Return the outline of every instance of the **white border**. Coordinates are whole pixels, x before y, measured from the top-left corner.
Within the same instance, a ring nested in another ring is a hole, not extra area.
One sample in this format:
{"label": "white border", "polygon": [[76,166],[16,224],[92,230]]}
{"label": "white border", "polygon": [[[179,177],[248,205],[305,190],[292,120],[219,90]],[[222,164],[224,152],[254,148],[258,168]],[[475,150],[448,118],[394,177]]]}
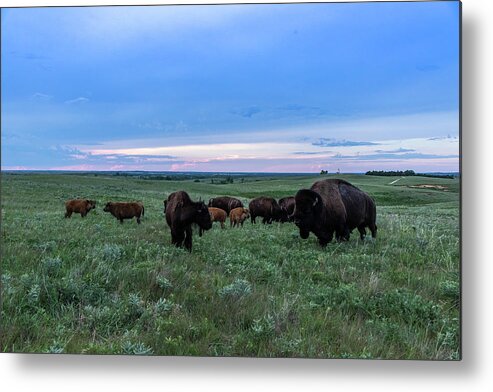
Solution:
{"label": "white border", "polygon": [[[493,260],[488,258],[491,248],[491,236],[493,181],[491,173],[493,166],[491,149],[493,136],[492,109],[493,29],[491,0],[463,0],[463,119],[462,137],[463,157],[463,239],[463,360],[458,362],[400,361],[310,360],[292,359],[287,360],[203,358],[86,356],[66,355],[61,356],[0,354],[0,387],[4,390],[29,391],[51,390],[89,391],[104,389],[110,391],[166,391],[183,390],[212,391],[253,391],[258,390],[307,391],[331,388],[363,392],[372,391],[486,391],[493,385],[492,369],[493,349],[492,297]],[[171,1],[136,1],[0,0],[0,7],[10,6],[124,4],[166,4],[187,3],[183,0]],[[202,0],[195,0],[188,3],[209,3]],[[215,0],[214,3],[231,2]]]}

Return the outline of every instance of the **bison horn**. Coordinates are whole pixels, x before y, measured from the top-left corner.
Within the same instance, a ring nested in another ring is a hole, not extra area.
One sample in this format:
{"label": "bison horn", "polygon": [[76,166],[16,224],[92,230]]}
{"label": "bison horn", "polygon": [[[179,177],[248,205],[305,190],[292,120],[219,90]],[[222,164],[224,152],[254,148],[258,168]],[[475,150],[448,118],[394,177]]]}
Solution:
{"label": "bison horn", "polygon": [[312,206],[316,206],[316,205],[318,202],[318,198],[315,198],[315,200],[312,205]]}

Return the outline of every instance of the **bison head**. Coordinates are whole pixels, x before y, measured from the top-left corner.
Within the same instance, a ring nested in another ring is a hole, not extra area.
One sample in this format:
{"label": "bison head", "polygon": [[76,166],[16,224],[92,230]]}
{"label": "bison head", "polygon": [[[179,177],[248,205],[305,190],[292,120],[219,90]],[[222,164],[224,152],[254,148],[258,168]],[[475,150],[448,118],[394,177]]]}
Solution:
{"label": "bison head", "polygon": [[212,227],[212,223],[211,218],[208,207],[206,206],[204,202],[199,201],[199,202],[194,203],[195,211],[195,216],[194,223],[198,224],[200,228],[204,230],[208,230]]}
{"label": "bison head", "polygon": [[310,231],[318,231],[317,228],[319,226],[322,214],[323,206],[322,200],[319,194],[311,190],[303,189],[298,191],[295,197],[295,207],[293,215],[294,222],[299,229],[301,238],[304,239],[308,238]]}
{"label": "bison head", "polygon": [[108,202],[105,206],[103,210],[105,212],[110,212],[112,204],[111,202]]}
{"label": "bison head", "polygon": [[163,202],[164,208],[163,212],[165,213],[163,214],[166,214],[167,200],[164,200]]}
{"label": "bison head", "polygon": [[96,207],[96,201],[87,199],[86,202],[87,203],[88,211],[92,210],[90,209],[95,209]]}

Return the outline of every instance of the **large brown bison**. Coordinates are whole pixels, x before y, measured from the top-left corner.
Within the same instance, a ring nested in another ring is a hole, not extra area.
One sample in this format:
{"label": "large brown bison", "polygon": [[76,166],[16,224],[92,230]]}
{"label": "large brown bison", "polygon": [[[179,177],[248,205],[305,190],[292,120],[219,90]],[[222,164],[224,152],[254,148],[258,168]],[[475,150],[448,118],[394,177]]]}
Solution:
{"label": "large brown bison", "polygon": [[74,200],[69,200],[65,202],[66,211],[65,218],[70,218],[73,212],[80,213],[81,217],[85,217],[91,209],[95,209],[96,205],[96,201],[87,199],[72,199]]}
{"label": "large brown bison", "polygon": [[294,196],[289,196],[291,197],[286,197],[279,199],[278,203],[281,209],[281,222],[288,222],[286,221],[292,222],[293,220],[293,216],[295,204],[295,200]]}
{"label": "large brown bison", "polygon": [[239,226],[243,226],[244,221],[250,216],[249,211],[249,210],[242,207],[237,207],[230,211],[230,226],[233,227]]}
{"label": "large brown bison", "polygon": [[124,219],[131,219],[135,217],[139,225],[141,222],[141,216],[144,216],[144,205],[140,202],[108,202],[104,208],[103,211],[112,213],[111,214],[115,217],[122,223]]}
{"label": "large brown bison", "polygon": [[257,216],[263,217],[262,223],[266,223],[270,224],[273,221],[280,221],[282,213],[281,209],[276,200],[270,197],[262,197],[264,196],[253,199],[249,204],[249,207],[251,222],[255,224]]}
{"label": "large brown bison", "polygon": [[230,211],[235,208],[239,207],[243,207],[243,203],[238,199],[233,197],[223,196],[223,197],[210,198],[208,205],[210,207],[214,207],[219,208],[225,211],[226,211],[227,215],[229,215]]}
{"label": "large brown bison", "polygon": [[317,237],[321,246],[324,246],[331,241],[335,232],[337,240],[348,240],[350,232],[357,227],[363,240],[366,233],[365,227],[369,227],[372,233],[372,237],[376,237],[377,228],[375,223],[376,219],[376,209],[374,201],[364,192],[346,181],[338,179],[328,179],[315,182],[310,189],[303,189],[297,192],[295,199],[294,221],[300,231],[300,236],[304,239],[308,238],[310,232],[314,233]]}
{"label": "large brown bison", "polygon": [[183,242],[186,249],[191,253],[192,247],[192,224],[198,224],[201,235],[202,230],[209,230],[212,226],[211,217],[208,209],[204,202],[200,201],[196,202],[192,201],[189,195],[183,191],[178,191],[169,195],[166,205],[165,212],[167,223],[171,230],[172,243],[178,247],[182,247]]}

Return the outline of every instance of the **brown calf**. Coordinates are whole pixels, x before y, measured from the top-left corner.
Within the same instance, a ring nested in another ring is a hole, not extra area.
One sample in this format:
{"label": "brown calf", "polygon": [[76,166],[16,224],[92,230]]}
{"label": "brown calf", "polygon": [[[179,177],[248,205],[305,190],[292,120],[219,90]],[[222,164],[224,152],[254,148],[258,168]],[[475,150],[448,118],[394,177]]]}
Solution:
{"label": "brown calf", "polygon": [[140,224],[141,215],[144,216],[144,207],[142,203],[138,202],[108,202],[104,208],[103,211],[112,213],[111,214],[115,217],[122,223],[124,219],[131,219],[135,216],[137,219],[137,223]]}
{"label": "brown calf", "polygon": [[243,222],[250,216],[249,211],[249,210],[242,207],[237,207],[230,211],[230,226],[234,227],[239,225],[243,226]]}
{"label": "brown calf", "polygon": [[224,223],[228,214],[222,209],[214,207],[208,207],[209,212],[211,217],[211,222],[220,222],[222,230],[223,229],[225,228]]}
{"label": "brown calf", "polygon": [[75,199],[66,201],[65,205],[66,209],[65,218],[70,218],[73,212],[80,213],[81,217],[85,217],[90,210],[96,208],[96,203],[94,200],[82,199]]}

